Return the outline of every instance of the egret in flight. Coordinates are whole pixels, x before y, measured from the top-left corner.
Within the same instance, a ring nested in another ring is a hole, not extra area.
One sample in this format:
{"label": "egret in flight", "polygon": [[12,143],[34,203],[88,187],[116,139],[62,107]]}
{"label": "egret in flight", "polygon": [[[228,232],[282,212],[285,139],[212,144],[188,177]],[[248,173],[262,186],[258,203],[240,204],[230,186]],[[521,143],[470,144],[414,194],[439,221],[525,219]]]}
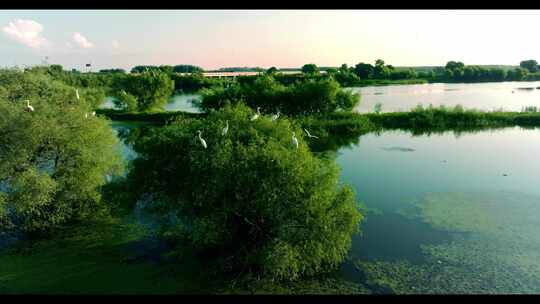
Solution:
{"label": "egret in flight", "polygon": [[222,136],[225,136],[227,134],[229,127],[228,120],[226,121],[226,125],[222,130]]}
{"label": "egret in flight", "polygon": [[258,119],[258,118],[260,114],[260,107],[257,107],[257,113],[252,116],[251,121],[253,121],[257,119]]}
{"label": "egret in flight", "polygon": [[278,119],[280,115],[280,114],[279,110],[276,115],[275,113],[271,118],[272,121],[274,121]]}
{"label": "egret in flight", "polygon": [[201,132],[202,131],[198,130],[198,137],[202,145],[205,149],[207,148],[207,144],[205,140],[201,137]]}
{"label": "egret in flight", "polygon": [[308,137],[313,138],[317,138],[318,140],[318,137],[310,134],[310,132],[306,129],[304,127],[304,130],[308,136]]}
{"label": "egret in flight", "polygon": [[298,148],[299,144],[297,139],[295,135],[295,132],[292,132],[292,143],[295,148]]}
{"label": "egret in flight", "polygon": [[29,100],[26,100],[27,104],[26,106],[26,110],[29,112],[34,112],[34,107],[30,105],[30,104]]}

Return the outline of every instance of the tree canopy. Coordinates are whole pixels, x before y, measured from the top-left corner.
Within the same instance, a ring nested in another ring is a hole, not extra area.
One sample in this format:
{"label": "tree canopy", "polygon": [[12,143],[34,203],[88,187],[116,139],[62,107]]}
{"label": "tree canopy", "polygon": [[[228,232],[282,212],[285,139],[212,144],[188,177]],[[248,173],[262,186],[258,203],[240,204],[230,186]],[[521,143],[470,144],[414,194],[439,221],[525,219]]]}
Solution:
{"label": "tree canopy", "polygon": [[[302,130],[286,119],[271,120],[266,116],[253,121],[249,118],[255,113],[244,105],[214,111],[204,120],[181,119],[144,137],[136,143],[135,148],[140,157],[135,160],[129,176],[132,187],[146,203],[149,211],[168,219],[164,222],[163,233],[171,238],[186,239],[200,253],[218,258],[222,271],[234,273],[256,273],[274,279],[295,279],[303,275],[311,275],[332,269],[342,262],[351,244],[351,236],[358,228],[361,217],[351,188],[339,185],[338,167],[333,161],[319,159],[310,152],[303,138]],[[296,149],[292,143],[292,131],[297,135],[299,145]],[[207,149],[199,142],[198,130],[207,143]],[[227,135],[221,135],[227,121],[229,125]]]}
{"label": "tree canopy", "polygon": [[[96,216],[106,209],[107,205],[102,201],[99,190],[106,181],[106,177],[119,173],[121,166],[118,150],[118,142],[108,122],[90,114],[91,108],[82,95],[80,100],[76,99],[74,89],[44,76],[11,71],[0,71],[0,160],[0,223],[4,228],[28,231],[44,231],[68,222]],[[27,111],[25,99],[29,101],[34,111]]]}

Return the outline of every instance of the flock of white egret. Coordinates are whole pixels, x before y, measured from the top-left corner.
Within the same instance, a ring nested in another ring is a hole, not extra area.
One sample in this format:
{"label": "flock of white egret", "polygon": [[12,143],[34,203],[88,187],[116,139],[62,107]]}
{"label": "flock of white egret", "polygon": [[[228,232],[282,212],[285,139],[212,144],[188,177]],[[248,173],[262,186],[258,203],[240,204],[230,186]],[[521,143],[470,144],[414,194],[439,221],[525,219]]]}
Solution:
{"label": "flock of white egret", "polygon": [[[29,112],[33,112],[35,111],[34,107],[30,105],[30,101],[29,100],[25,100],[27,104],[26,107],[26,111]],[[78,90],[79,89],[75,89],[75,92],[77,100],[80,100],[80,96]],[[90,114],[92,116],[96,116],[96,112],[94,111],[93,110]],[[89,116],[90,115],[87,113],[85,113],[85,118],[88,118]]]}
{"label": "flock of white egret", "polygon": [[[198,135],[198,138],[201,144],[205,149],[207,148],[207,144],[205,140],[201,137],[202,132],[199,130],[197,131]],[[297,138],[294,131],[293,133],[292,131],[292,144],[295,148],[299,148],[299,143]],[[260,111],[260,107],[257,107],[257,112],[252,116],[250,120],[253,121],[257,120],[260,116],[261,115]],[[228,119],[227,121],[226,119],[226,125],[222,130],[221,135],[224,136],[228,133],[229,125]],[[304,128],[304,130],[309,138],[314,138],[318,139],[319,137],[312,135],[308,130]],[[280,114],[279,110],[277,113],[271,116],[271,120],[274,121],[278,119],[280,115]]]}
{"label": "flock of white egret", "polygon": [[[198,129],[198,137],[201,144],[206,150],[207,144],[205,140],[201,136],[202,132]],[[300,147],[299,146],[298,140],[295,135],[295,132],[292,132],[292,145],[296,148]],[[260,111],[260,107],[257,107],[257,112],[252,116],[250,120],[253,121],[257,120],[261,114]],[[227,119],[226,125],[222,130],[221,135],[224,136],[228,133],[229,123]],[[31,106],[29,100],[26,100],[27,104],[25,109],[29,112],[34,112],[34,107]],[[274,121],[278,119],[280,115],[279,110],[276,114],[272,115],[271,120]],[[318,138],[317,136],[311,135],[307,129],[304,130],[309,138]],[[75,92],[78,101],[80,98],[77,88]],[[96,116],[96,111],[91,112],[91,116]],[[85,113],[85,118],[89,117],[89,113]]]}

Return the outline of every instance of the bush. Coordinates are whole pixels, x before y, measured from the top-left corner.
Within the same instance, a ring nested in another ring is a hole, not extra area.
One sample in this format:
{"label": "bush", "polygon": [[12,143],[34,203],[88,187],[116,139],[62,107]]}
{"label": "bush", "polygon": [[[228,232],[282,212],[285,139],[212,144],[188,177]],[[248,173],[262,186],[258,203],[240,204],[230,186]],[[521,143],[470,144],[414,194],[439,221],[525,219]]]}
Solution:
{"label": "bush", "polygon": [[[135,148],[140,157],[134,161],[129,177],[132,189],[149,204],[149,210],[172,220],[164,221],[163,236],[188,240],[198,253],[216,257],[222,271],[230,273],[255,273],[274,279],[295,279],[303,275],[312,275],[333,268],[341,263],[351,245],[351,235],[356,232],[361,219],[352,190],[338,184],[339,169],[335,163],[314,157],[307,147],[302,137],[302,131],[284,118],[273,122],[266,116],[250,122],[253,111],[242,104],[211,113],[206,119],[180,119],[169,125],[152,132],[136,143]],[[295,150],[291,141],[292,130],[296,133],[300,147]],[[205,150],[197,136],[198,129],[209,146]],[[220,134],[227,120],[230,127],[225,137]]]}
{"label": "bush", "polygon": [[[83,219],[100,214],[107,209],[100,196],[99,189],[106,181],[106,175],[118,173],[121,168],[117,147],[118,142],[106,120],[89,115],[85,118],[90,110],[88,104],[74,102],[74,88],[65,89],[62,85],[40,78],[36,82],[32,75],[26,75],[13,74],[22,82],[8,84],[0,83],[8,93],[9,98],[0,98],[0,179],[0,222],[4,228],[26,231],[44,231],[70,221]],[[27,112],[24,98],[29,98],[35,112]],[[20,88],[29,88],[24,93],[20,92]]]}

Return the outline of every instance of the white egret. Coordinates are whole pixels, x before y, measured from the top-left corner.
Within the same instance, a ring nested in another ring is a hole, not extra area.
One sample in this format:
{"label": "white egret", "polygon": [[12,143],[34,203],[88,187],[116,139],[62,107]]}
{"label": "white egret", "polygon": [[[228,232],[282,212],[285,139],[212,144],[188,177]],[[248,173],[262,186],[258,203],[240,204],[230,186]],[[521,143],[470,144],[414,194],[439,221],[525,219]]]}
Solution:
{"label": "white egret", "polygon": [[96,116],[96,112],[94,111],[90,114],[92,114],[92,116]]}
{"label": "white egret", "polygon": [[276,115],[275,113],[271,118],[272,121],[274,121],[278,119],[280,115],[280,114],[279,110]]}
{"label": "white egret", "polygon": [[198,130],[198,137],[202,145],[205,149],[207,148],[207,144],[205,140],[201,137],[201,132],[202,131]]}
{"label": "white egret", "polygon": [[298,148],[299,144],[297,139],[295,135],[295,132],[292,132],[292,143],[295,148]]}
{"label": "white egret", "polygon": [[226,125],[222,130],[222,136],[225,136],[227,134],[229,127],[228,120],[226,121]]}
{"label": "white egret", "polygon": [[308,136],[308,137],[313,138],[317,138],[318,140],[318,137],[310,134],[310,132],[306,129],[304,129],[304,130]]}
{"label": "white egret", "polygon": [[88,113],[85,113],[85,118],[88,118]]}
{"label": "white egret", "polygon": [[77,88],[75,91],[77,100],[81,100],[80,99],[79,93]]}
{"label": "white egret", "polygon": [[28,112],[34,112],[34,107],[31,106],[29,100],[26,100],[27,104],[26,109]]}
{"label": "white egret", "polygon": [[257,119],[258,119],[258,118],[260,114],[260,107],[257,107],[257,113],[252,116],[251,121],[253,121]]}

